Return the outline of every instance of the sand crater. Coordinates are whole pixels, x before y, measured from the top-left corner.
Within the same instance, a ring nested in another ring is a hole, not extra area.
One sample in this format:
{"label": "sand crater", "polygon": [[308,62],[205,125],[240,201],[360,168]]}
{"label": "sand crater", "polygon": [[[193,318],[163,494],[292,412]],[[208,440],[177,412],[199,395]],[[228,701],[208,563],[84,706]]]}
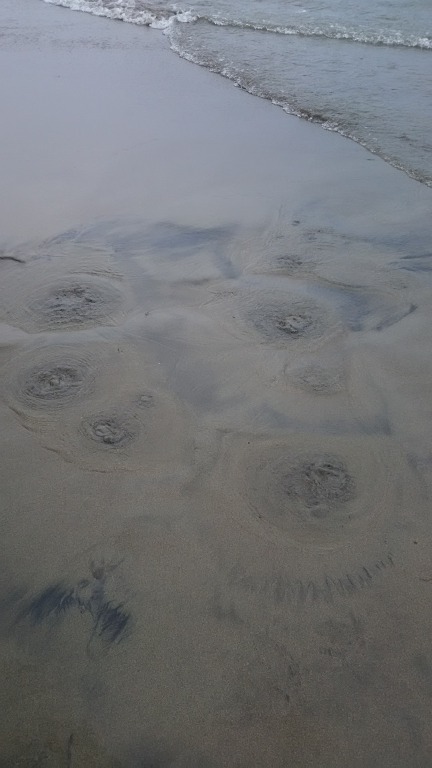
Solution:
{"label": "sand crater", "polygon": [[67,402],[82,394],[88,382],[88,373],[85,365],[80,360],[60,361],[43,363],[27,371],[22,378],[22,383],[17,393],[20,400],[33,406],[49,405],[53,402]]}
{"label": "sand crater", "polygon": [[53,286],[30,304],[30,310],[36,321],[46,327],[55,328],[72,327],[91,324],[110,319],[120,306],[122,298],[120,291],[105,280],[84,278],[80,280],[70,279]]}
{"label": "sand crater", "polygon": [[119,448],[131,442],[135,438],[135,434],[127,420],[120,415],[114,414],[104,414],[84,419],[81,427],[85,436],[101,446],[106,446],[112,448]]}
{"label": "sand crater", "polygon": [[309,302],[287,302],[277,306],[263,304],[249,313],[249,318],[259,332],[269,339],[280,340],[284,338],[295,339],[317,334],[320,335],[324,330],[325,325],[318,306],[313,305]]}
{"label": "sand crater", "polygon": [[290,467],[288,472],[282,475],[280,483],[283,491],[290,500],[294,500],[301,504],[307,514],[313,518],[323,518],[330,514],[335,507],[339,507],[353,498],[355,494],[355,486],[354,479],[349,473],[343,461],[335,456],[318,454],[301,459],[298,463]]}

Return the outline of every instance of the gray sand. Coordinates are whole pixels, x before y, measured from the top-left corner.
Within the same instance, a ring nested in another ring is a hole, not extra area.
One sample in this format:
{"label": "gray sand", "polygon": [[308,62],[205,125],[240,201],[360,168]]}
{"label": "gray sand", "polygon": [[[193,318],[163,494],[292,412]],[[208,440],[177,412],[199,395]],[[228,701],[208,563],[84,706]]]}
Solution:
{"label": "gray sand", "polygon": [[4,0],[0,12],[1,119],[0,260],[1,501],[0,766],[53,768],[307,768],[426,768],[431,765],[432,636],[430,495],[432,491],[430,286],[431,192],[351,143],[292,117],[173,56],[160,34],[25,0]]}

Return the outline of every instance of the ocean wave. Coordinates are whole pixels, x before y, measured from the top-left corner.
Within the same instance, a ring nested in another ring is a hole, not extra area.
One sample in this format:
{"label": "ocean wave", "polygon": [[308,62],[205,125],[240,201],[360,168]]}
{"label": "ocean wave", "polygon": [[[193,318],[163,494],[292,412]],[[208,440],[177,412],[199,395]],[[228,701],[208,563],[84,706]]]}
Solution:
{"label": "ocean wave", "polygon": [[[355,128],[350,127],[334,115],[306,109],[277,88],[273,91],[269,83],[265,84],[262,79],[230,65],[226,58],[214,54],[207,47],[199,51],[181,32],[181,24],[209,24],[233,29],[241,27],[283,35],[301,35],[325,38],[331,35],[320,28],[308,28],[306,33],[303,27],[290,28],[286,27],[262,27],[217,17],[212,19],[197,15],[191,11],[180,9],[174,4],[169,7],[145,6],[142,0],[42,0],[47,3],[108,18],[162,30],[168,36],[171,49],[181,57],[189,61],[204,67],[232,81],[234,85],[251,94],[269,101],[289,114],[320,125],[326,130],[334,132],[354,141],[393,166],[425,185],[432,187],[432,176],[401,161],[399,157],[381,147],[373,140],[357,134]],[[365,39],[347,28],[333,27],[333,37],[362,43],[367,42],[375,45],[400,46],[407,48],[415,48],[432,49],[432,40],[428,38],[400,38],[397,32],[392,38],[387,34],[385,41],[376,32],[374,38]]]}
{"label": "ocean wave", "polygon": [[348,41],[372,45],[426,49],[432,50],[432,37],[420,37],[413,35],[407,35],[395,30],[381,30],[373,31],[360,28],[356,29],[337,24],[321,25],[298,25],[284,26],[269,24],[260,24],[239,20],[231,20],[213,17],[204,20],[217,26],[233,27],[284,35],[292,35],[304,37],[314,37]]}
{"label": "ocean wave", "polygon": [[113,0],[43,0],[47,3],[112,19],[163,30],[168,28],[175,22],[183,23],[206,22],[215,26],[235,28],[282,35],[332,39],[379,46],[404,47],[432,50],[432,38],[427,36],[406,35],[396,30],[371,30],[364,28],[355,28],[337,24],[313,24],[281,25],[223,17],[219,15],[201,15],[192,10],[178,9],[176,5],[165,7],[146,6],[141,2],[137,3],[133,0],[124,0],[120,2]]}
{"label": "ocean wave", "polygon": [[171,49],[182,58],[192,63],[203,66],[211,71],[228,79],[237,87],[256,97],[269,101],[289,115],[317,124],[327,131],[334,132],[358,144],[405,174],[428,187],[432,187],[432,177],[418,169],[414,169],[403,163],[396,157],[385,152],[359,136],[353,131],[348,129],[332,117],[319,112],[295,106],[287,99],[262,87],[254,80],[249,78],[244,74],[240,75],[237,71],[233,70],[225,63],[213,62],[207,57],[202,58],[196,54],[182,48],[180,44],[172,37],[171,42]]}
{"label": "ocean wave", "polygon": [[169,8],[143,7],[141,3],[138,7],[133,0],[126,0],[121,4],[115,1],[107,2],[100,0],[43,0],[47,3],[71,9],[110,19],[163,30],[169,27],[174,20],[183,23],[195,22],[198,18],[190,11],[177,11]]}

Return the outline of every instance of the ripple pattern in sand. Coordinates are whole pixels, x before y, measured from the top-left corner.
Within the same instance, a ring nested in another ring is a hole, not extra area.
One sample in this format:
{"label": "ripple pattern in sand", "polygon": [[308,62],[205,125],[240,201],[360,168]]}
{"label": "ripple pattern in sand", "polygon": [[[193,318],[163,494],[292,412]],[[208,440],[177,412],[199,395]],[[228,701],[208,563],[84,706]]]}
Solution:
{"label": "ripple pattern in sand", "polygon": [[260,281],[255,280],[242,283],[236,290],[220,287],[211,300],[205,305],[208,313],[215,317],[221,328],[225,327],[228,334],[235,336],[244,343],[252,345],[258,343],[270,345],[270,349],[286,350],[297,355],[316,349],[343,333],[344,329],[343,324],[329,302],[317,300],[303,292],[294,290],[294,286],[288,285],[286,291],[264,279]]}
{"label": "ripple pattern in sand", "polygon": [[94,355],[89,349],[68,345],[59,346],[43,345],[29,350],[14,358],[4,382],[4,393],[9,405],[26,423],[33,418],[54,416],[58,411],[77,403],[89,396],[93,392],[99,354]]}
{"label": "ripple pattern in sand", "polygon": [[34,315],[36,324],[40,327],[51,329],[73,328],[112,321],[120,307],[122,298],[120,290],[101,278],[87,277],[80,279],[74,278],[63,281],[52,288],[30,305],[30,312]]}
{"label": "ripple pattern in sand", "polygon": [[343,329],[329,307],[323,303],[317,302],[305,296],[287,293],[283,296],[270,296],[265,292],[261,295],[257,295],[252,306],[246,306],[245,317],[249,323],[261,336],[264,341],[276,344],[280,347],[285,346],[293,353],[303,353],[309,349],[322,345]]}
{"label": "ripple pattern in sand", "polygon": [[[214,520],[208,519],[209,536],[223,555],[227,570],[250,573],[256,588],[272,579],[292,584],[323,584],[327,578],[334,581],[381,561],[403,559],[406,546],[408,521],[420,530],[425,518],[425,505],[418,479],[396,445],[389,438],[347,437],[292,434],[283,439],[259,437],[252,435],[226,437],[222,457],[211,486],[215,495]],[[418,506],[415,524],[412,517],[412,504]],[[234,544],[238,534],[242,541],[241,549]],[[222,532],[232,530],[229,538]]]}
{"label": "ripple pattern in sand", "polygon": [[5,276],[1,290],[2,319],[6,322],[30,333],[39,333],[45,331],[57,331],[78,330],[99,325],[113,325],[121,323],[130,307],[130,294],[120,275],[111,268],[90,270],[79,271],[67,262],[60,264],[47,264],[37,261]]}
{"label": "ripple pattern in sand", "polygon": [[67,460],[89,471],[137,471],[158,475],[168,472],[172,478],[187,474],[195,465],[197,456],[191,431],[191,416],[176,398],[168,392],[154,371],[150,353],[142,347],[136,349],[125,345],[118,349],[112,345],[89,343],[84,346],[78,343],[61,346],[41,346],[19,356],[14,361],[14,371],[4,384],[8,403],[23,425],[37,436],[45,447],[57,453]]}
{"label": "ripple pattern in sand", "polygon": [[74,418],[65,423],[61,434],[56,440],[53,434],[52,448],[64,458],[87,470],[106,472],[114,470],[119,471],[136,471],[146,474],[162,475],[167,472],[172,478],[187,475],[195,465],[193,442],[189,429],[189,423],[183,408],[168,394],[160,392],[154,397],[154,405],[149,409],[140,408],[132,400],[128,403],[115,401],[109,405],[104,403],[104,410],[96,409],[92,411],[86,406],[83,415],[77,413]]}

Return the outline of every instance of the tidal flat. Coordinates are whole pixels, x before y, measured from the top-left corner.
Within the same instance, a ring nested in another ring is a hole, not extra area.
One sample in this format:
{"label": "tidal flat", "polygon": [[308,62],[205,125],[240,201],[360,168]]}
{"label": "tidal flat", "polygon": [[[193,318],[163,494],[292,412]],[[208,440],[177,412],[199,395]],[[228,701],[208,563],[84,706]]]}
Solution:
{"label": "tidal flat", "polygon": [[174,56],[163,37],[152,31],[26,0],[5,0],[1,9],[1,81],[0,298],[1,548],[0,581],[0,768],[343,768],[429,768],[432,749],[430,710],[432,691],[432,545],[431,352],[430,252],[432,191],[341,137],[287,115],[214,75]]}

